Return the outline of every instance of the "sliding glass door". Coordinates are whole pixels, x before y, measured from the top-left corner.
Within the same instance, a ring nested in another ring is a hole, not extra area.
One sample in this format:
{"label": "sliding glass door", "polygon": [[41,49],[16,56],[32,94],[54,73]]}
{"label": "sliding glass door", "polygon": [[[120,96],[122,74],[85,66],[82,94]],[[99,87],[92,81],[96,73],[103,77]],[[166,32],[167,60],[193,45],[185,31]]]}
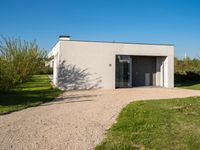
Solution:
{"label": "sliding glass door", "polygon": [[116,88],[121,88],[132,87],[132,60],[130,56],[122,55],[117,55],[116,58]]}

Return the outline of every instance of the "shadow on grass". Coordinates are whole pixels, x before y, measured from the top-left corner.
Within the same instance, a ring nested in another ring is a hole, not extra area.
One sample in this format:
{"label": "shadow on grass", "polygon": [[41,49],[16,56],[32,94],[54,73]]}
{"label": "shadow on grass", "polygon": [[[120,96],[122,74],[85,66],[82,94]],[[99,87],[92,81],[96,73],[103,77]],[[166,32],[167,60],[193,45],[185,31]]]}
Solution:
{"label": "shadow on grass", "polygon": [[30,107],[37,106],[43,103],[48,102],[53,100],[63,92],[61,90],[52,88],[47,75],[34,75],[31,79],[24,83],[18,85],[14,88],[7,92],[0,92],[0,115],[2,114],[6,114],[11,112],[24,109]]}
{"label": "shadow on grass", "polygon": [[10,91],[5,93],[0,93],[1,101],[0,99],[0,104],[1,106],[16,105],[26,105],[32,103],[42,103],[47,102],[54,99],[54,98],[58,96],[61,92],[59,89],[54,89],[51,88],[47,89],[31,91],[19,91],[21,90],[15,91]]}

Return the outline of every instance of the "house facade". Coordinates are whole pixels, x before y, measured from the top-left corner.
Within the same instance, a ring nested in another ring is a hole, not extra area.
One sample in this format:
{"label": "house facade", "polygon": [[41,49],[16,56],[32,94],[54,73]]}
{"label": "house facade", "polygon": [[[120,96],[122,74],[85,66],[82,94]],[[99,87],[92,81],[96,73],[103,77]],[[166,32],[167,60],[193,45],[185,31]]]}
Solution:
{"label": "house facade", "polygon": [[70,36],[60,36],[58,41],[49,54],[52,59],[51,63],[50,63],[53,68],[53,81],[54,85],[62,89],[83,89],[102,88],[107,89],[124,88],[128,88],[142,86],[156,86],[170,88],[174,88],[174,46],[169,44],[152,44],[132,43],[110,42],[88,41],[70,40]]}

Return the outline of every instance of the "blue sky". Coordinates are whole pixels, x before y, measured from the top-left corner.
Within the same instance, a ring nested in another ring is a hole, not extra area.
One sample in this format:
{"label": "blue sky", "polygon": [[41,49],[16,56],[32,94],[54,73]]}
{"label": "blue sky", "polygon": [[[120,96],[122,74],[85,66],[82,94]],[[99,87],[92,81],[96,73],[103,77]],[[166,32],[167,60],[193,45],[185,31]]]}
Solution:
{"label": "blue sky", "polygon": [[56,42],[59,35],[70,35],[73,40],[90,40],[111,41],[115,41],[147,43],[170,43],[175,45],[175,55],[179,57],[183,57],[185,52],[191,57],[200,56],[200,0],[0,0],[0,35],[12,37],[19,37],[31,41],[36,39],[38,44],[48,52]]}

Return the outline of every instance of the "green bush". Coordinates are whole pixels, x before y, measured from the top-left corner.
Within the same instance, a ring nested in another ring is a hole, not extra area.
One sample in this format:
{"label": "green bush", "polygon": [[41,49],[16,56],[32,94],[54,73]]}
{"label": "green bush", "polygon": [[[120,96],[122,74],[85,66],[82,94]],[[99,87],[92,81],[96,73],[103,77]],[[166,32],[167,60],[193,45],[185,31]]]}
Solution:
{"label": "green bush", "polygon": [[174,59],[175,71],[174,70],[175,74],[175,83],[177,83],[187,81],[200,81],[200,59],[198,58],[190,59],[192,58],[186,57],[188,58],[180,59],[176,58]]}
{"label": "green bush", "polygon": [[49,66],[44,66],[43,69],[42,68],[38,74],[42,75],[45,74],[53,74],[53,68],[52,68]]}
{"label": "green bush", "polygon": [[21,83],[29,79],[30,76],[37,73],[41,71],[41,70],[45,64],[46,57],[46,53],[44,51],[40,50],[38,46],[35,41],[31,42],[29,42],[14,38],[8,38],[2,37],[0,41],[0,90],[7,90],[11,88],[15,85],[19,83]]}

